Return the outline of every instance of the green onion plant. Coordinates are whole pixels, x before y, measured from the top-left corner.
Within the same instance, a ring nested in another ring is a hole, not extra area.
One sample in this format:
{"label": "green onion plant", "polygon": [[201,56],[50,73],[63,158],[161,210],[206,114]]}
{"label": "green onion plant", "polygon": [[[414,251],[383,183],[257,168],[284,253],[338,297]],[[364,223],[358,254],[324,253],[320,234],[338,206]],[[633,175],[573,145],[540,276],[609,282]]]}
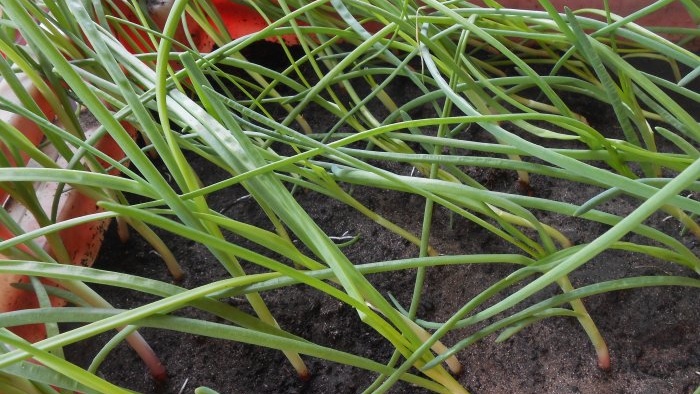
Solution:
{"label": "green onion plant", "polygon": [[[700,56],[633,22],[670,2],[661,0],[624,19],[600,9],[599,14],[558,11],[546,0],[543,11],[508,9],[491,0],[482,8],[465,1],[413,0],[335,0],[247,2],[270,22],[269,28],[232,40],[209,0],[174,1],[166,22],[159,27],[137,0],[120,7],[115,2],[2,0],[0,73],[24,97],[17,79],[29,77],[51,104],[60,128],[25,100],[19,104],[0,99],[0,108],[23,115],[41,125],[48,141],[68,165],[64,168],[22,139],[21,131],[4,124],[0,139],[14,156],[28,155],[39,165],[17,168],[1,157],[0,186],[36,216],[42,228],[24,233],[3,209],[0,223],[16,235],[0,242],[0,272],[51,279],[68,291],[54,293],[79,306],[58,310],[45,304],[41,308],[0,314],[0,327],[37,323],[82,323],[79,327],[62,332],[53,328],[46,339],[31,345],[4,328],[0,332],[0,386],[3,392],[51,392],[50,386],[66,391],[128,393],[95,373],[113,346],[143,326],[266,346],[282,351],[302,378],[308,376],[304,355],[359,367],[377,375],[367,392],[387,392],[399,379],[435,392],[467,392],[453,375],[461,370],[458,351],[494,333],[502,341],[543,318],[575,317],[589,337],[601,368],[611,366],[607,346],[583,300],[590,295],[648,286],[700,286],[700,260],[679,238],[644,223],[657,211],[674,218],[694,237],[700,237],[700,203],[687,196],[700,190],[700,124],[690,109],[700,103],[700,95],[690,87],[700,68]],[[152,230],[158,228],[206,246],[231,276],[196,288],[69,264],[57,233],[77,224],[116,217],[149,237],[164,255],[168,251]],[[389,360],[374,360],[315,344],[279,326],[261,296],[264,291],[301,285],[329,295],[355,309],[359,319],[388,341],[397,353]],[[419,247],[415,258],[355,265],[295,199],[294,190],[309,189],[346,204]],[[416,314],[427,270],[486,263],[511,264],[512,271],[463,305],[446,321],[432,322]],[[689,276],[629,277],[575,287],[567,276],[611,248],[621,249],[687,267]],[[436,208],[463,218],[511,245],[509,251],[490,255],[471,250],[449,257],[429,243]],[[600,194],[583,204],[491,189],[468,174],[473,166],[511,171],[526,190],[533,175],[599,188]],[[412,194],[425,201],[419,233],[412,233],[364,205],[352,192],[353,185]],[[102,211],[61,223],[33,197],[33,182],[49,181],[77,188],[94,199]],[[229,218],[209,206],[208,195],[235,186],[243,186],[275,229],[271,231]],[[373,286],[367,277],[375,273],[417,269],[411,304],[402,305]],[[114,329],[122,329],[86,370],[63,359],[59,349]],[[88,286],[97,283],[156,295],[159,300],[123,311],[99,301]],[[548,214],[606,225],[608,230],[586,243],[574,244],[564,232],[547,223]],[[566,100],[576,94],[613,110],[617,135],[588,123]],[[261,40],[276,41],[289,59],[280,69],[250,62],[242,53]],[[204,185],[187,157],[198,156],[230,175],[223,181]],[[96,140],[107,135],[117,141],[127,158],[117,162],[93,147]],[[636,203],[634,211],[623,217],[603,211],[602,204],[621,195]],[[187,27],[199,24],[217,46],[209,53],[199,53]],[[191,306],[223,319],[225,324],[174,316],[172,312]],[[664,63],[673,76],[667,79],[635,66],[642,60]],[[89,111],[101,126],[87,138],[77,111]],[[310,108],[327,113],[334,123],[321,128],[303,114]],[[233,295],[245,296],[253,309],[250,314],[221,301]],[[225,234],[237,234],[271,253],[261,253],[229,241]],[[448,333],[469,327],[474,330],[453,345],[440,342]],[[542,289],[556,283],[562,293],[532,302]],[[392,97],[392,84],[409,85],[412,97]],[[43,235],[50,240],[53,255],[31,245]],[[263,273],[247,274],[239,263],[243,260],[263,268]],[[416,169],[412,177],[384,169],[399,167]],[[128,130],[133,126],[148,144],[138,145]],[[681,1],[696,18],[700,15],[696,3]],[[155,153],[167,169],[162,173],[152,162]],[[488,140],[473,139],[474,130],[484,130]],[[292,36],[299,42],[294,49],[281,38]],[[47,292],[37,280],[32,288],[38,295]],[[129,202],[126,193],[139,196],[139,203]]]}

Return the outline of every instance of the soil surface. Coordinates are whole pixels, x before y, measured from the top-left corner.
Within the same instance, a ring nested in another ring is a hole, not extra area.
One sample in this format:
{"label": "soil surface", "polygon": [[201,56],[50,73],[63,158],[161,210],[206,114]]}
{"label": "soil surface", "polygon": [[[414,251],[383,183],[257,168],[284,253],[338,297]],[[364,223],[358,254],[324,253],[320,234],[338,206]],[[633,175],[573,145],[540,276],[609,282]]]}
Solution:
{"label": "soil surface", "polygon": [[[594,350],[576,319],[569,318],[549,318],[530,326],[503,343],[497,343],[492,335],[459,352],[458,357],[465,367],[458,380],[473,393],[692,393],[700,384],[700,290],[688,288],[664,287],[612,292],[583,300],[610,347],[612,366],[608,372],[597,368]],[[222,393],[359,393],[372,383],[376,375],[359,369],[308,357],[304,358],[313,374],[306,383],[298,379],[281,352],[243,344],[167,331],[141,330],[168,369],[168,381],[157,383],[150,378],[136,354],[124,344],[117,348],[98,371],[103,377],[126,388],[145,393],[189,393],[203,385]],[[281,327],[310,341],[386,363],[393,353],[390,344],[362,323],[354,310],[310,288],[299,286],[262,294]],[[360,236],[357,242],[342,249],[355,264],[418,256],[418,248],[345,205],[308,190],[295,193],[297,200],[330,236]],[[418,316],[427,321],[443,322],[480,291],[515,270],[509,265],[485,264],[466,266],[450,266],[429,269]],[[679,266],[632,253],[617,251],[604,253],[570,275],[576,287],[610,279],[648,275],[697,275]],[[465,219],[450,216],[444,208],[436,208],[431,243],[442,254],[504,253],[516,251],[498,238]],[[143,239],[134,234],[126,244],[120,243],[112,227],[95,267],[172,282],[162,262]],[[473,167],[468,174],[491,189],[512,193],[531,193],[541,197],[580,204],[601,191],[596,189],[533,175],[529,191],[518,186],[516,173]],[[351,194],[371,209],[416,234],[420,233],[424,199],[407,194],[354,186]],[[226,272],[203,246],[159,232],[188,273],[179,285],[190,288],[227,277]],[[208,197],[209,206],[241,221],[270,228],[264,215],[242,189],[234,188]],[[576,243],[588,242],[607,230],[606,226],[538,211],[539,218],[562,232]],[[398,273],[372,275],[367,278],[385,295],[392,294],[405,306],[409,304],[416,272],[410,270]],[[594,127],[605,132],[614,115],[601,105],[572,96],[575,107]],[[117,308],[131,308],[154,300],[150,297],[103,286],[93,286]],[[68,358],[85,368],[112,333],[67,348]],[[699,247],[693,238],[680,235],[681,227],[658,213],[646,223],[679,238],[696,253]],[[602,206],[603,211],[624,215],[634,209],[640,202],[620,197]],[[207,185],[226,176],[194,157],[191,162]],[[392,393],[422,393],[421,389],[401,383],[393,387]],[[448,347],[468,335],[469,331],[454,332],[443,340]],[[473,130],[473,139],[490,140],[485,132]],[[553,286],[532,301],[557,293]],[[233,299],[229,301],[247,311],[244,300]],[[411,169],[396,166],[391,170],[408,175]],[[203,317],[195,311],[182,311],[182,315]],[[264,51],[274,53],[274,48],[265,44]],[[257,267],[245,266],[248,272],[255,272]],[[620,130],[608,130],[613,136]]]}

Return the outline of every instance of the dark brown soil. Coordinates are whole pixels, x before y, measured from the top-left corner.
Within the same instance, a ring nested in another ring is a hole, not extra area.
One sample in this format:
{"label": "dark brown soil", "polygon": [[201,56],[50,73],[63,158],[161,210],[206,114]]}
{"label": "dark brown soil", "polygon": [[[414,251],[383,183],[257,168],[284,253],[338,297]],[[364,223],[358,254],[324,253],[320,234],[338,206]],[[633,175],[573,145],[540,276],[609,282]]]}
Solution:
{"label": "dark brown soil", "polygon": [[[495,336],[488,337],[457,354],[465,368],[458,380],[474,393],[692,393],[700,384],[700,290],[688,288],[666,287],[622,291],[585,298],[584,302],[611,348],[612,368],[608,372],[597,369],[594,350],[575,319],[554,317],[535,324],[502,343],[495,343]],[[142,393],[189,393],[203,385],[222,393],[361,393],[377,376],[359,369],[306,357],[313,376],[302,383],[279,351],[209,338],[145,329],[141,331],[168,368],[169,379],[155,384],[134,352],[124,344],[116,349],[99,370],[100,374],[112,382]],[[310,341],[386,363],[393,351],[388,343],[362,323],[354,310],[310,288],[299,286],[262,294],[281,327]],[[330,236],[359,235],[359,241],[343,250],[355,264],[417,256],[417,248],[348,207],[313,192],[297,192],[297,200]],[[514,271],[510,265],[472,265],[429,269],[418,316],[426,321],[444,321],[469,300],[492,283]],[[616,278],[647,275],[697,275],[676,265],[625,252],[606,252],[570,275],[575,287]],[[450,217],[445,209],[437,208],[431,242],[442,254],[501,253],[515,251],[498,238],[463,219]],[[125,245],[120,243],[111,228],[96,267],[170,281],[163,264],[142,239],[134,235]],[[373,210],[416,234],[420,232],[424,200],[407,194],[354,187],[353,195]],[[189,289],[227,276],[224,270],[201,245],[160,233],[188,272],[181,285]],[[236,188],[209,197],[210,206],[242,221],[269,227],[257,205],[249,199],[238,200],[245,191]],[[535,176],[531,185],[533,194],[555,200],[581,203],[601,191]],[[539,217],[578,243],[591,241],[607,227],[538,212]],[[381,293],[395,296],[404,305],[409,305],[415,271],[369,276]],[[518,194],[516,175],[506,171],[474,168],[469,174],[490,188]],[[119,308],[129,308],[152,301],[150,297],[96,285],[98,292]],[[111,334],[67,348],[68,358],[85,367]],[[599,130],[611,115],[583,102],[580,109]],[[681,230],[676,222],[657,214],[646,223],[678,237]],[[632,199],[616,199],[602,208],[609,212],[624,215],[639,204]],[[193,163],[206,184],[224,176],[194,158]],[[393,387],[394,393],[418,393],[424,391],[403,383]],[[453,332],[443,341],[451,346],[470,332]],[[696,240],[680,237],[687,245],[697,252]],[[550,287],[538,299],[558,291]],[[184,314],[201,317],[197,312],[185,310]],[[245,309],[244,301],[230,300]],[[245,267],[252,273],[256,267]]]}

